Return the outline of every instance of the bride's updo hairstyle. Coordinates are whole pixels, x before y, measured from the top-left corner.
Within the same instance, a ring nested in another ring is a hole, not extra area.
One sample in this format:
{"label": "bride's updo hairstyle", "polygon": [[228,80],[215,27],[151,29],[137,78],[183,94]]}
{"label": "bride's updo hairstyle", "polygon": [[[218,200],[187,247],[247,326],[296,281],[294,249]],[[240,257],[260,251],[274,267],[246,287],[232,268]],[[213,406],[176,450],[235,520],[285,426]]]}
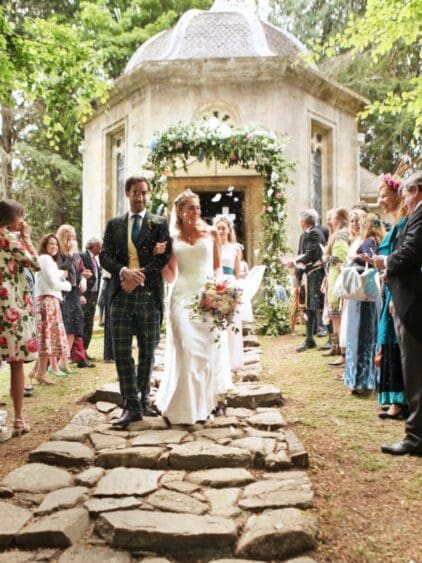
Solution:
{"label": "bride's updo hairstyle", "polygon": [[[183,209],[189,200],[195,200],[199,205],[200,201],[198,195],[193,192],[189,189],[187,189],[176,197],[173,209],[171,222],[171,226],[176,232],[180,232],[182,228],[182,215]],[[202,220],[200,224],[205,224]]]}
{"label": "bride's updo hairstyle", "polygon": [[227,239],[229,243],[233,244],[237,242],[236,235],[233,224],[230,220],[226,215],[218,215],[214,218],[213,222],[213,226],[216,227],[219,223],[223,223],[227,226],[228,232]]}

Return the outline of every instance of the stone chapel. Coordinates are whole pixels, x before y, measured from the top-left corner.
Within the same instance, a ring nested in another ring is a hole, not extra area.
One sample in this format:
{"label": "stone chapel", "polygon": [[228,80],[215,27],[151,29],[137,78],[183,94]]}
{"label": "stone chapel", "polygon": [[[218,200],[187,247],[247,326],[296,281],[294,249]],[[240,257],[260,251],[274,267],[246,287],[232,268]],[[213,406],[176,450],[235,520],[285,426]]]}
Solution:
{"label": "stone chapel", "polygon": [[[337,206],[350,207],[362,197],[371,198],[374,176],[359,166],[360,136],[357,129],[356,115],[364,106],[366,100],[354,92],[327,78],[317,68],[300,62],[300,55],[306,53],[305,47],[289,33],[260,20],[254,12],[221,0],[217,0],[209,11],[193,9],[184,13],[173,28],[156,34],[137,49],[114,84],[107,104],[99,107],[86,125],[83,149],[83,239],[93,236],[102,237],[107,220],[126,211],[124,183],[127,176],[141,174],[154,132],[163,130],[176,123],[214,117],[231,126],[254,124],[288,137],[285,156],[297,164],[287,190],[288,237],[291,248],[296,249],[299,235],[298,212],[314,206],[324,218],[327,209]],[[229,214],[234,221],[239,240],[244,244],[246,260],[253,266],[261,237],[262,179],[254,171],[233,167],[227,169],[217,161],[209,167],[204,163],[195,163],[189,170],[189,176],[182,172],[168,180],[169,203],[181,191],[189,187],[200,195],[203,216],[209,220],[218,213]]]}

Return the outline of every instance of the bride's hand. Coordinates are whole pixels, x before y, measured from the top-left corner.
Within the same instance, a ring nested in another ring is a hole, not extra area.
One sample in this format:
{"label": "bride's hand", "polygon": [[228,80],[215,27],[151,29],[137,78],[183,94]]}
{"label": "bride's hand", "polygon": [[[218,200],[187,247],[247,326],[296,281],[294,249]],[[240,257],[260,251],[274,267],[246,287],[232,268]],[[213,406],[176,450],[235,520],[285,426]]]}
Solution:
{"label": "bride's hand", "polygon": [[167,241],[163,241],[165,242],[157,242],[153,250],[153,254],[154,256],[157,255],[164,254],[165,250],[166,252]]}

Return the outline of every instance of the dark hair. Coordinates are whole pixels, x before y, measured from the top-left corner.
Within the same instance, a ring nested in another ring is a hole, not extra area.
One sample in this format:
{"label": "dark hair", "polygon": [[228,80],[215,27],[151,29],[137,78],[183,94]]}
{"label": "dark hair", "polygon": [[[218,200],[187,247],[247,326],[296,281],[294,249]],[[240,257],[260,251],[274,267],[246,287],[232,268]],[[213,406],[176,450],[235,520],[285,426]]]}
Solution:
{"label": "dark hair", "polygon": [[0,227],[8,226],[13,223],[16,218],[23,215],[23,208],[21,204],[16,201],[11,199],[5,200],[0,200]]}
{"label": "dark hair", "polygon": [[57,236],[52,233],[50,233],[43,236],[39,244],[38,253],[39,255],[48,254],[47,247],[49,241],[52,237],[57,242],[58,248],[58,253],[54,256],[52,256],[53,260],[57,261],[58,255],[60,251],[60,246]]}
{"label": "dark hair", "polygon": [[138,176],[131,176],[126,180],[125,185],[125,193],[128,194],[132,186],[137,184],[140,183],[146,183],[148,187],[148,190],[150,190],[150,186],[149,182],[145,177],[141,176],[137,177]]}

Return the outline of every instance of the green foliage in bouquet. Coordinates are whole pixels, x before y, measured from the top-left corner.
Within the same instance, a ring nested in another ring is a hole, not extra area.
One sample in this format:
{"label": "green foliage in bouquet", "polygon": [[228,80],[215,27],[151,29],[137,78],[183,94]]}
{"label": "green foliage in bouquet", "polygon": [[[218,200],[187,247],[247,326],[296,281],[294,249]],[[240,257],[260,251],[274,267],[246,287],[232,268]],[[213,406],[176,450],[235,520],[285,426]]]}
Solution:
{"label": "green foliage in bouquet", "polygon": [[286,332],[286,313],[277,298],[277,288],[281,285],[286,287],[287,275],[286,270],[279,260],[279,256],[287,252],[286,235],[286,201],[285,186],[290,183],[289,174],[294,168],[294,164],[284,157],[285,139],[259,126],[231,127],[215,118],[200,120],[189,124],[179,123],[155,135],[150,144],[150,152],[144,167],[146,176],[150,179],[152,188],[152,208],[161,214],[167,206],[168,196],[166,189],[167,178],[182,169],[187,173],[190,165],[197,161],[210,164],[214,159],[228,167],[236,166],[254,170],[263,177],[263,206],[261,216],[263,238],[259,253],[260,262],[266,266],[264,281],[263,302],[259,316],[261,331],[265,334],[281,334]]}

